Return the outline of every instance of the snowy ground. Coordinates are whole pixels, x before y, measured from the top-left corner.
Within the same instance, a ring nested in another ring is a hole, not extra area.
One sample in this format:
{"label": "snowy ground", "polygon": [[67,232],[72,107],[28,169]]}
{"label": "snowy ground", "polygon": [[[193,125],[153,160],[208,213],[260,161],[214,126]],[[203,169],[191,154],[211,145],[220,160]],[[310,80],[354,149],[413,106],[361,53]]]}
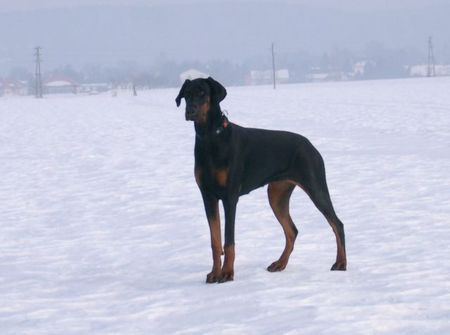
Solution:
{"label": "snowy ground", "polygon": [[450,78],[423,79],[279,86],[276,92],[267,87],[230,88],[222,107],[228,110],[232,121],[248,126],[290,130],[307,136],[323,154],[326,163],[329,186],[336,209],[346,228],[348,263],[348,272],[329,272],[336,253],[334,236],[330,227],[301,190],[295,191],[291,202],[292,216],[301,232],[288,268],[283,273],[269,273],[264,269],[281,254],[284,243],[283,231],[272,215],[264,188],[240,199],[237,216],[235,281],[220,285],[203,283],[211,265],[209,234],[200,197],[193,176],[193,156],[194,134],[192,125],[184,121],[183,110],[175,107],[176,90],[153,90],[136,97],[125,95],[47,97],[41,101],[30,98],[0,98],[0,334],[400,334],[450,334]]}

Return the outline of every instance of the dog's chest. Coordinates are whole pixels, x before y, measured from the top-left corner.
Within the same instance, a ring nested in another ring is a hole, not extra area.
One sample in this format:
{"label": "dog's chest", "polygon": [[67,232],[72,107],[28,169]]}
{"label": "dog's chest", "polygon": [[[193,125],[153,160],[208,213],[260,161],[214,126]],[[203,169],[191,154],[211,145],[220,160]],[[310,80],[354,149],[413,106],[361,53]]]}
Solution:
{"label": "dog's chest", "polygon": [[215,193],[221,193],[227,186],[229,179],[230,170],[229,163],[230,159],[223,147],[211,145],[211,146],[200,148],[196,151],[195,175],[196,181],[200,188],[211,191]]}
{"label": "dog's chest", "polygon": [[217,189],[226,188],[229,178],[229,167],[225,165],[205,164],[200,165],[196,165],[195,171],[195,175],[197,183],[200,187],[205,189],[212,190]]}

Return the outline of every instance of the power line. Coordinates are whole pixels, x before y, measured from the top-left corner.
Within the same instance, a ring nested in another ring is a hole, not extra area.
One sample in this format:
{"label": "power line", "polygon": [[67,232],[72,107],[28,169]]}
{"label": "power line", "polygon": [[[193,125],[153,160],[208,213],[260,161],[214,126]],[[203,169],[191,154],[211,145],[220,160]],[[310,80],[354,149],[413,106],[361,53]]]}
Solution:
{"label": "power line", "polygon": [[428,77],[432,77],[436,76],[435,67],[435,61],[433,48],[432,37],[431,35],[428,40],[428,58],[427,75]]}
{"label": "power line", "polygon": [[272,49],[271,47],[272,55],[272,62],[273,78],[273,88],[276,89],[276,71],[275,62],[275,58],[274,43],[272,43]]}
{"label": "power line", "polygon": [[40,48],[39,46],[35,48],[36,52],[35,53],[36,60],[34,61],[36,62],[35,69],[35,97],[38,98],[42,98],[43,96],[42,89],[42,85],[41,64],[41,55],[40,50],[41,52],[41,46]]}

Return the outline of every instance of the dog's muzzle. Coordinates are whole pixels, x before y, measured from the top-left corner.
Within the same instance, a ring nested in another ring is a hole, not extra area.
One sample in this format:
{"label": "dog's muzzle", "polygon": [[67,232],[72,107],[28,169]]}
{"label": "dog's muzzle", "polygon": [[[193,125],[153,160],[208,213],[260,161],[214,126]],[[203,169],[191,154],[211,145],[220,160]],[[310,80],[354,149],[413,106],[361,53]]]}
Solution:
{"label": "dog's muzzle", "polygon": [[191,110],[186,110],[185,115],[186,121],[195,121],[197,117],[198,111],[197,111],[193,109],[189,109]]}

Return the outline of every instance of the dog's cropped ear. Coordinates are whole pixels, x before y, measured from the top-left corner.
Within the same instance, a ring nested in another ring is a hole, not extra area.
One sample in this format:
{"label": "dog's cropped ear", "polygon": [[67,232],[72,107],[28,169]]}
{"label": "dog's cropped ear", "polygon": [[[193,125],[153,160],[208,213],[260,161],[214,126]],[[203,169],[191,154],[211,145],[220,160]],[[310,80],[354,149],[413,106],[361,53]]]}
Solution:
{"label": "dog's cropped ear", "polygon": [[211,94],[213,98],[217,99],[217,103],[221,102],[225,97],[226,97],[227,93],[226,89],[218,82],[211,77],[209,77],[206,79],[211,89],[212,93],[213,94]]}
{"label": "dog's cropped ear", "polygon": [[181,99],[185,97],[185,90],[187,86],[191,81],[188,79],[186,79],[181,88],[178,95],[175,100],[177,105],[177,107],[179,107],[181,103]]}

